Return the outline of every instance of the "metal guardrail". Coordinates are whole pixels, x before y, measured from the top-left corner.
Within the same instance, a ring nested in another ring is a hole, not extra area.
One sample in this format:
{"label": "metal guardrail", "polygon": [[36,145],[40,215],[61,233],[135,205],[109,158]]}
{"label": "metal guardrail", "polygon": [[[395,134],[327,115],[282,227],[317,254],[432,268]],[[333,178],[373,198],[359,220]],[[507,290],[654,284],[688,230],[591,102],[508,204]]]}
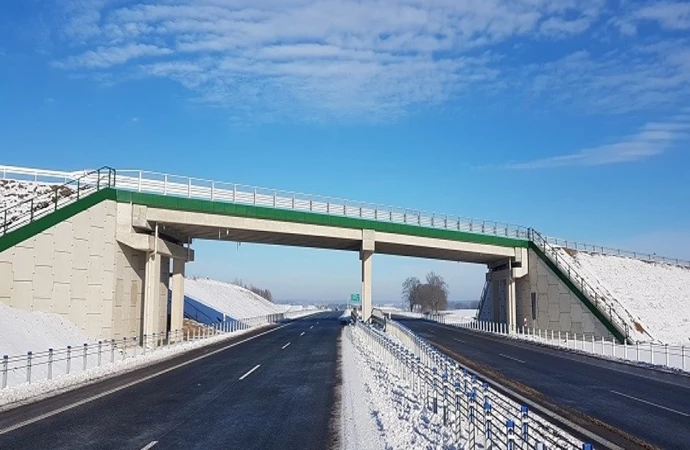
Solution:
{"label": "metal guardrail", "polygon": [[478,332],[504,336],[510,338],[529,340],[540,344],[578,351],[606,358],[610,358],[665,367],[690,372],[690,347],[676,345],[658,344],[653,342],[628,344],[627,342],[621,344],[613,340],[608,340],[604,337],[597,338],[594,334],[565,332],[521,327],[517,329],[515,334],[508,333],[505,323],[499,323],[483,321],[476,321],[471,318],[455,321],[448,321],[444,315],[438,322],[453,326]]}
{"label": "metal guardrail", "polygon": [[630,326],[627,320],[620,316],[617,311],[613,308],[612,303],[615,301],[607,295],[603,294],[583,277],[579,273],[578,269],[574,267],[567,261],[559,255],[556,249],[547,242],[538,232],[531,230],[530,235],[530,239],[561,271],[595,306],[613,325],[626,339],[629,339],[630,333],[629,334]]}
{"label": "metal guardrail", "polygon": [[133,337],[85,343],[80,347],[69,346],[62,348],[36,352],[30,351],[23,355],[4,355],[0,361],[0,389],[11,387],[9,377],[11,373],[21,373],[25,383],[30,383],[76,372],[85,371],[95,368],[145,355],[162,347],[179,346],[186,342],[197,341],[220,335],[273,323],[277,323],[289,318],[290,314],[273,314],[262,316],[234,320],[212,325],[199,325],[191,332],[184,329]]}
{"label": "metal guardrail", "polygon": [[482,448],[505,448],[509,449],[524,448],[541,448],[571,450],[594,447],[572,436],[537,414],[532,413],[527,406],[519,404],[498,392],[486,382],[481,382],[477,375],[469,372],[413,332],[397,322],[388,321],[385,334],[372,327],[358,323],[353,331],[361,333],[366,344],[375,355],[410,386],[413,394],[418,398],[426,410],[441,417],[444,424],[453,430],[455,442],[470,450]]}
{"label": "metal guardrail", "polygon": [[114,169],[105,166],[94,171],[86,173],[75,179],[54,187],[51,191],[13,204],[0,210],[0,237],[63,207],[104,188],[115,186],[116,178],[116,173]]}

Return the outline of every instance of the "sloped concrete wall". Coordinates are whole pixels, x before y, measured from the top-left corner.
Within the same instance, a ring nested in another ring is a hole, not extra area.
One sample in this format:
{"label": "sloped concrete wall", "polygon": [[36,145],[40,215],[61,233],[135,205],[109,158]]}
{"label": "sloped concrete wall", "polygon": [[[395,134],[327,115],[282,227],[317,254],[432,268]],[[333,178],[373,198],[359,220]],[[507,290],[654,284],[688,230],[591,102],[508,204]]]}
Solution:
{"label": "sloped concrete wall", "polygon": [[[516,280],[516,310],[518,327],[522,327],[525,319],[528,327],[549,330],[581,334],[584,333],[598,337],[612,338],[612,334],[608,330],[599,320],[543,261],[536,253],[529,250],[529,273],[526,277]],[[536,293],[536,318],[533,317],[531,294]]]}
{"label": "sloped concrete wall", "polygon": [[484,298],[480,299],[481,303],[481,308],[478,314],[478,320],[488,322],[495,322],[493,313],[494,309],[493,294],[493,283],[488,282],[484,291]]}
{"label": "sloped concrete wall", "polygon": [[[90,339],[118,339],[142,335],[142,312],[143,306],[146,253],[121,245],[116,240],[117,216],[132,214],[129,205],[106,200],[0,253],[0,302],[22,310],[51,312],[64,316],[85,332]],[[160,286],[160,325],[165,332],[167,318],[167,305],[169,269],[169,258],[162,258]]]}
{"label": "sloped concrete wall", "polygon": [[115,240],[115,219],[117,204],[112,201],[104,201],[82,212],[15,246],[0,253],[0,301],[13,307],[28,311],[42,311],[60,314],[76,324],[91,338],[108,338],[112,335],[114,288],[115,284],[117,244]]}

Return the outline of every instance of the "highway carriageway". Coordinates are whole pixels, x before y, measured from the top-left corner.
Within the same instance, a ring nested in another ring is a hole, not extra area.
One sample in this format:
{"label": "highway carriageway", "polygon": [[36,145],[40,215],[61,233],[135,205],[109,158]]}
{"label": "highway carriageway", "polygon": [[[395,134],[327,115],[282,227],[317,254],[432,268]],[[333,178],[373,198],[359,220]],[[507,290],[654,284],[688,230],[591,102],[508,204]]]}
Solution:
{"label": "highway carriageway", "polygon": [[332,422],[336,389],[339,380],[338,359],[338,339],[341,329],[336,313],[320,313],[282,325],[265,328],[219,343],[200,348],[163,362],[28,405],[0,413],[0,449],[26,450],[33,449],[131,449],[135,450],[184,449],[322,449],[331,447],[336,438]]}
{"label": "highway carriageway", "polygon": [[478,374],[503,385],[582,428],[589,430],[626,450],[658,448],[688,450],[690,441],[690,376],[666,372],[593,357],[521,341],[423,320],[393,317],[460,363]]}

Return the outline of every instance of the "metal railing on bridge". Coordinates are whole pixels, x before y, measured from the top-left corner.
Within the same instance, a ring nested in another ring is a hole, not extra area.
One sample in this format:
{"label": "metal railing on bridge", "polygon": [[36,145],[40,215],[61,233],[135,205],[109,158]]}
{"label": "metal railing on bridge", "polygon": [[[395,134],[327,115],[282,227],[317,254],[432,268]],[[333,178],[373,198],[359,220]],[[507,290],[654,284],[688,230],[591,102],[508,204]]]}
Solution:
{"label": "metal railing on bridge", "polygon": [[[74,202],[102,189],[115,186],[116,178],[116,173],[114,169],[105,166],[96,170],[83,174],[77,178],[68,181],[60,185],[52,185],[50,191],[9,205],[0,210],[0,237]],[[46,176],[39,178],[45,180]],[[34,179],[39,179],[37,174]],[[54,179],[57,175],[51,175]]]}

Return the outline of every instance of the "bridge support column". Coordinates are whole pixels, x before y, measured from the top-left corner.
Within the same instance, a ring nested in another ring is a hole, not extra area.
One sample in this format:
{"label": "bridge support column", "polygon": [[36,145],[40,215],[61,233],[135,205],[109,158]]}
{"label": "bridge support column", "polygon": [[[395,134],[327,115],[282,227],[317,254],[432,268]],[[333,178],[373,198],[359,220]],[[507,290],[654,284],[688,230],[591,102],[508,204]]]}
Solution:
{"label": "bridge support column", "polygon": [[509,267],[508,274],[506,281],[506,317],[510,333],[515,333],[517,330],[516,295],[516,285],[512,269],[512,261],[509,260],[508,267]]}
{"label": "bridge support column", "polygon": [[171,303],[171,317],[170,330],[173,336],[178,336],[174,333],[178,330],[182,330],[183,326],[184,294],[185,259],[173,259]]}
{"label": "bridge support column", "polygon": [[159,313],[161,274],[161,255],[155,251],[147,253],[147,260],[145,268],[145,288],[144,303],[143,332],[150,340],[154,333],[160,333],[159,324]]}
{"label": "bridge support column", "polygon": [[362,320],[367,321],[371,317],[372,311],[372,259],[373,251],[362,250],[360,253],[360,259],[362,263],[362,296],[361,300],[362,308]]}

